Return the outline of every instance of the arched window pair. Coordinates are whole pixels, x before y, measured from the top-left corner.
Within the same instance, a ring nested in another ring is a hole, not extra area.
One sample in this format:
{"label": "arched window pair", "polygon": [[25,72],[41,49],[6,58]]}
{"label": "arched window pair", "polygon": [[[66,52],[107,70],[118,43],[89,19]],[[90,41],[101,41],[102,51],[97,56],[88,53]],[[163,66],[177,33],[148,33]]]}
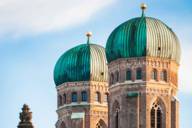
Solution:
{"label": "arched window pair", "polygon": [[[101,96],[100,92],[96,92],[95,95],[95,102],[99,102],[100,104],[101,100]],[[106,104],[108,101],[108,93],[105,93],[103,99],[103,100]]]}
{"label": "arched window pair", "polygon": [[[142,69],[141,68],[137,68],[136,71],[136,78],[137,80],[141,80],[142,78]],[[128,69],[126,72],[126,80],[132,80],[132,73],[131,69]]]}
{"label": "arched window pair", "polygon": [[[158,73],[157,69],[153,69],[151,73],[151,79],[156,80],[158,80]],[[167,81],[167,71],[165,70],[163,70],[160,75],[161,80],[163,81]]]}
{"label": "arched window pair", "polygon": [[110,84],[114,84],[118,82],[119,82],[119,72],[117,70],[114,74],[112,73],[111,72],[110,79]]}
{"label": "arched window pair", "polygon": [[[81,100],[82,102],[86,102],[87,100],[87,92],[86,91],[82,91],[81,94]],[[77,102],[78,99],[77,92],[73,92],[71,98],[71,102]]]}

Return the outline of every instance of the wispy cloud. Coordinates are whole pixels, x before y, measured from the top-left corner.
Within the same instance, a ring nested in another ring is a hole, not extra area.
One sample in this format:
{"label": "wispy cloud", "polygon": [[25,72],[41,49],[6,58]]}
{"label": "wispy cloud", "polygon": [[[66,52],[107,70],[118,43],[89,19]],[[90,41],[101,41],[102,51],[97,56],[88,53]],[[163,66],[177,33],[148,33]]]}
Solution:
{"label": "wispy cloud", "polygon": [[30,33],[33,34],[52,31],[61,30],[70,26],[73,25],[79,24],[86,21],[90,19],[92,15],[108,5],[112,4],[115,0],[104,0],[106,1],[100,0],[65,0],[16,0],[18,1],[12,0],[1,0],[0,3],[0,36],[5,35],[10,35],[16,36],[22,34]]}

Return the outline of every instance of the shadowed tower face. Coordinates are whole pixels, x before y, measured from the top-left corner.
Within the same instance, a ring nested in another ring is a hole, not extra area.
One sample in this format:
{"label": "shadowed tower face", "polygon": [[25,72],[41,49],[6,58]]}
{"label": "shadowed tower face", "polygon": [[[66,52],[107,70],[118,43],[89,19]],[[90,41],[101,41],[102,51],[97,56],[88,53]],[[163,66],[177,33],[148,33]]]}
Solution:
{"label": "shadowed tower face", "polygon": [[160,20],[151,17],[147,17],[145,13],[146,5],[142,3],[141,7],[142,11],[142,16],[131,19],[120,25],[112,32],[107,41],[106,48],[106,54],[108,63],[109,85],[109,127],[112,128],[179,128],[178,106],[179,104],[176,96],[178,88],[178,70],[180,58],[180,45],[177,37],[171,28],[170,28]]}
{"label": "shadowed tower face", "polygon": [[105,49],[98,45],[91,43],[90,39],[91,33],[87,33],[87,43],[79,45],[65,52],[59,59],[56,64],[54,72],[54,79],[56,86],[58,97],[58,106],[57,110],[58,116],[58,120],[56,124],[56,128],[107,128],[108,120],[108,85],[107,81],[108,73],[107,62],[105,54]]}

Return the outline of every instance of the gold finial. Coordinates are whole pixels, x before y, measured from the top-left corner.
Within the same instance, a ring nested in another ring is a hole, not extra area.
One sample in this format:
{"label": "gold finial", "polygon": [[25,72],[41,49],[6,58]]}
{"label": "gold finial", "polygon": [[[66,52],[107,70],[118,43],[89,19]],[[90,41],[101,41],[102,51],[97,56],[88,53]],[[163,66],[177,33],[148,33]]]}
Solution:
{"label": "gold finial", "polygon": [[87,44],[91,43],[90,42],[90,37],[92,36],[92,32],[88,32],[86,33],[87,39]]}
{"label": "gold finial", "polygon": [[92,32],[87,32],[86,35],[88,38],[92,36]]}
{"label": "gold finial", "polygon": [[144,16],[144,12],[147,8],[147,4],[143,3],[142,3],[140,7],[142,10],[142,16]]}

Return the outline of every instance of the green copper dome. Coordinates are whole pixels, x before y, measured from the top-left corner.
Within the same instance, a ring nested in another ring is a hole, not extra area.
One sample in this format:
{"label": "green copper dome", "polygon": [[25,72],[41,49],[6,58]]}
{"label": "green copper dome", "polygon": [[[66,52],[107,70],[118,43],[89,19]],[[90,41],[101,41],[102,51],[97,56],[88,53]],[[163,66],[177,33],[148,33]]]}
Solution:
{"label": "green copper dome", "polygon": [[91,44],[87,43],[89,44],[82,44],[75,47],[69,50],[62,55],[57,62],[55,66],[54,73],[54,79],[56,86],[60,85],[66,82],[85,81],[91,81],[89,80],[95,81],[106,82],[107,80],[107,73],[108,71],[106,57],[105,53],[105,49],[101,46],[95,44]]}
{"label": "green copper dome", "polygon": [[108,62],[110,63],[110,62],[119,58],[143,57],[147,56],[165,58],[175,60],[178,64],[180,60],[180,45],[178,39],[174,33],[169,27],[159,20],[154,18],[149,17],[145,17],[143,12],[141,17],[134,18],[120,25],[112,32],[107,41],[106,48],[106,54]]}

